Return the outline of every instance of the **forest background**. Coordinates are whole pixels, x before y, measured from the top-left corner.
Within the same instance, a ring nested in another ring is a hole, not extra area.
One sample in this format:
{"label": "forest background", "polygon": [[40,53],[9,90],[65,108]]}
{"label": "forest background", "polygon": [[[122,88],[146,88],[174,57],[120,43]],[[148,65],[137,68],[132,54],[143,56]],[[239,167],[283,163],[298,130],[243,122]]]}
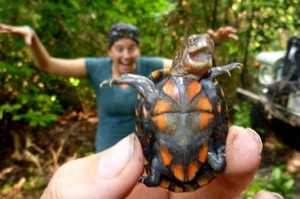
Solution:
{"label": "forest background", "polygon": [[[36,32],[52,56],[66,58],[105,56],[107,47],[107,34],[111,25],[121,21],[134,24],[139,28],[142,40],[142,54],[148,56],[161,56],[171,58],[176,48],[180,45],[182,40],[189,34],[204,33],[210,28],[215,30],[222,26],[232,26],[238,29],[239,42],[232,40],[219,47],[214,57],[217,65],[224,65],[231,62],[240,62],[244,64],[242,70],[233,71],[231,77],[222,76],[219,80],[226,94],[230,112],[234,104],[238,103],[235,90],[237,86],[246,87],[251,86],[251,72],[255,56],[262,51],[270,51],[285,50],[289,36],[299,35],[299,23],[300,10],[295,8],[300,4],[300,0],[267,0],[263,1],[241,0],[214,0],[210,1],[198,0],[165,0],[149,1],[137,0],[133,1],[117,0],[112,1],[90,0],[40,0],[36,1],[26,0],[16,0],[12,1],[0,0],[0,22],[16,25],[30,25]],[[2,34],[0,38],[0,132],[1,144],[0,157],[9,157],[7,164],[0,163],[0,184],[1,194],[8,198],[36,197],[44,186],[54,170],[61,164],[67,160],[89,154],[93,151],[93,145],[94,126],[91,124],[80,132],[91,137],[85,139],[78,135],[74,135],[77,139],[87,140],[85,145],[79,145],[68,148],[66,142],[70,135],[57,136],[58,132],[62,133],[66,116],[73,119],[92,118],[95,114],[95,95],[88,81],[74,78],[62,78],[38,71],[33,65],[32,59],[22,38]],[[26,175],[6,175],[18,173],[21,168],[26,168]],[[53,128],[57,122],[61,125]],[[13,190],[15,195],[9,195]]]}

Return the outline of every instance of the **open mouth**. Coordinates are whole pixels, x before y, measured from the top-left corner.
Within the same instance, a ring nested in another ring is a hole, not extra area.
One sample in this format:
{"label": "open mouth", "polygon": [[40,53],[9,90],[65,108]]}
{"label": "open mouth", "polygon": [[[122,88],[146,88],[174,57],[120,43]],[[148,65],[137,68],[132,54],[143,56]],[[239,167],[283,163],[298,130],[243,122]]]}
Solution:
{"label": "open mouth", "polygon": [[207,50],[200,49],[193,52],[190,52],[189,55],[190,59],[195,62],[203,62],[210,61],[212,58],[212,54]]}
{"label": "open mouth", "polygon": [[189,63],[195,66],[202,66],[204,64],[206,65],[207,63],[212,61],[212,56],[211,52],[208,51],[210,50],[204,49],[199,49],[197,50],[192,52],[188,52],[190,53],[188,54],[190,59],[189,58]]}
{"label": "open mouth", "polygon": [[119,70],[123,71],[121,72],[124,73],[132,73],[134,69],[134,63],[130,62],[119,62]]}

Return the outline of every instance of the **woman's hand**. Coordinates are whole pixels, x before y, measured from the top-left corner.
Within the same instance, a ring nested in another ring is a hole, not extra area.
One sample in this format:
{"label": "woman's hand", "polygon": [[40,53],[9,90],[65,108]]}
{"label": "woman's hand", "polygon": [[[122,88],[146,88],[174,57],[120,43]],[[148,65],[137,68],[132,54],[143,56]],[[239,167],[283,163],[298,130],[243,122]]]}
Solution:
{"label": "woman's hand", "polygon": [[236,35],[237,31],[234,27],[230,26],[225,26],[227,27],[221,27],[216,31],[211,30],[213,29],[209,29],[207,32],[210,36],[214,42],[216,47],[217,46],[222,45],[223,43],[230,39],[238,40],[240,38]]}
{"label": "woman's hand", "polygon": [[8,33],[20,36],[24,38],[25,42],[27,45],[31,45],[32,43],[32,38],[34,34],[34,30],[31,30],[33,29],[29,27],[31,26],[14,26],[1,23],[0,24],[0,33]]}

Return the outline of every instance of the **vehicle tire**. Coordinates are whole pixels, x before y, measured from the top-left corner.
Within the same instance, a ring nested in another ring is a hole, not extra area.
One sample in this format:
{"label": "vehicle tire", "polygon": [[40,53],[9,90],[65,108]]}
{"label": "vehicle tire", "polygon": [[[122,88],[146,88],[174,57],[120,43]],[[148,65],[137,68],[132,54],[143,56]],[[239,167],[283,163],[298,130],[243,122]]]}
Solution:
{"label": "vehicle tire", "polygon": [[272,119],[270,122],[270,127],[273,133],[286,145],[290,147],[300,151],[300,136],[299,131],[300,133],[300,128],[299,126],[295,127],[288,124],[278,119]]}
{"label": "vehicle tire", "polygon": [[258,104],[252,104],[251,109],[251,113],[250,111],[251,117],[251,128],[254,129],[261,137],[263,141],[265,138],[266,130],[267,130],[269,126],[268,125],[268,121],[266,117],[266,113],[264,112],[264,108],[262,105]]}

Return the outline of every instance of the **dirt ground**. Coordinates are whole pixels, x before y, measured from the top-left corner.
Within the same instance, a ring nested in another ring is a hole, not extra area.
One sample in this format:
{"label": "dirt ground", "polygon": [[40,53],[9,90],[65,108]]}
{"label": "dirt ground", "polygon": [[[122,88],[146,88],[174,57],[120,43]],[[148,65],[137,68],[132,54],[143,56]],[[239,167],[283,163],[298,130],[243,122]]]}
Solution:
{"label": "dirt ground", "polygon": [[[60,118],[58,123],[51,126],[51,128],[31,128],[20,123],[1,124],[0,141],[0,198],[7,199],[18,199],[25,198],[29,199],[38,198],[53,173],[59,166],[68,161],[74,159],[93,153],[94,149],[94,133],[96,129],[97,119],[95,113],[75,114],[75,113]],[[262,160],[260,168],[260,173],[266,173],[271,170],[272,165],[277,164],[283,164],[287,162],[290,157],[295,145],[299,140],[291,138],[286,134],[277,136],[272,129],[264,137],[264,149],[262,155]],[[300,195],[300,174],[298,174],[297,179],[295,195]],[[284,126],[284,133],[287,130]],[[292,134],[294,132],[288,131]]]}

